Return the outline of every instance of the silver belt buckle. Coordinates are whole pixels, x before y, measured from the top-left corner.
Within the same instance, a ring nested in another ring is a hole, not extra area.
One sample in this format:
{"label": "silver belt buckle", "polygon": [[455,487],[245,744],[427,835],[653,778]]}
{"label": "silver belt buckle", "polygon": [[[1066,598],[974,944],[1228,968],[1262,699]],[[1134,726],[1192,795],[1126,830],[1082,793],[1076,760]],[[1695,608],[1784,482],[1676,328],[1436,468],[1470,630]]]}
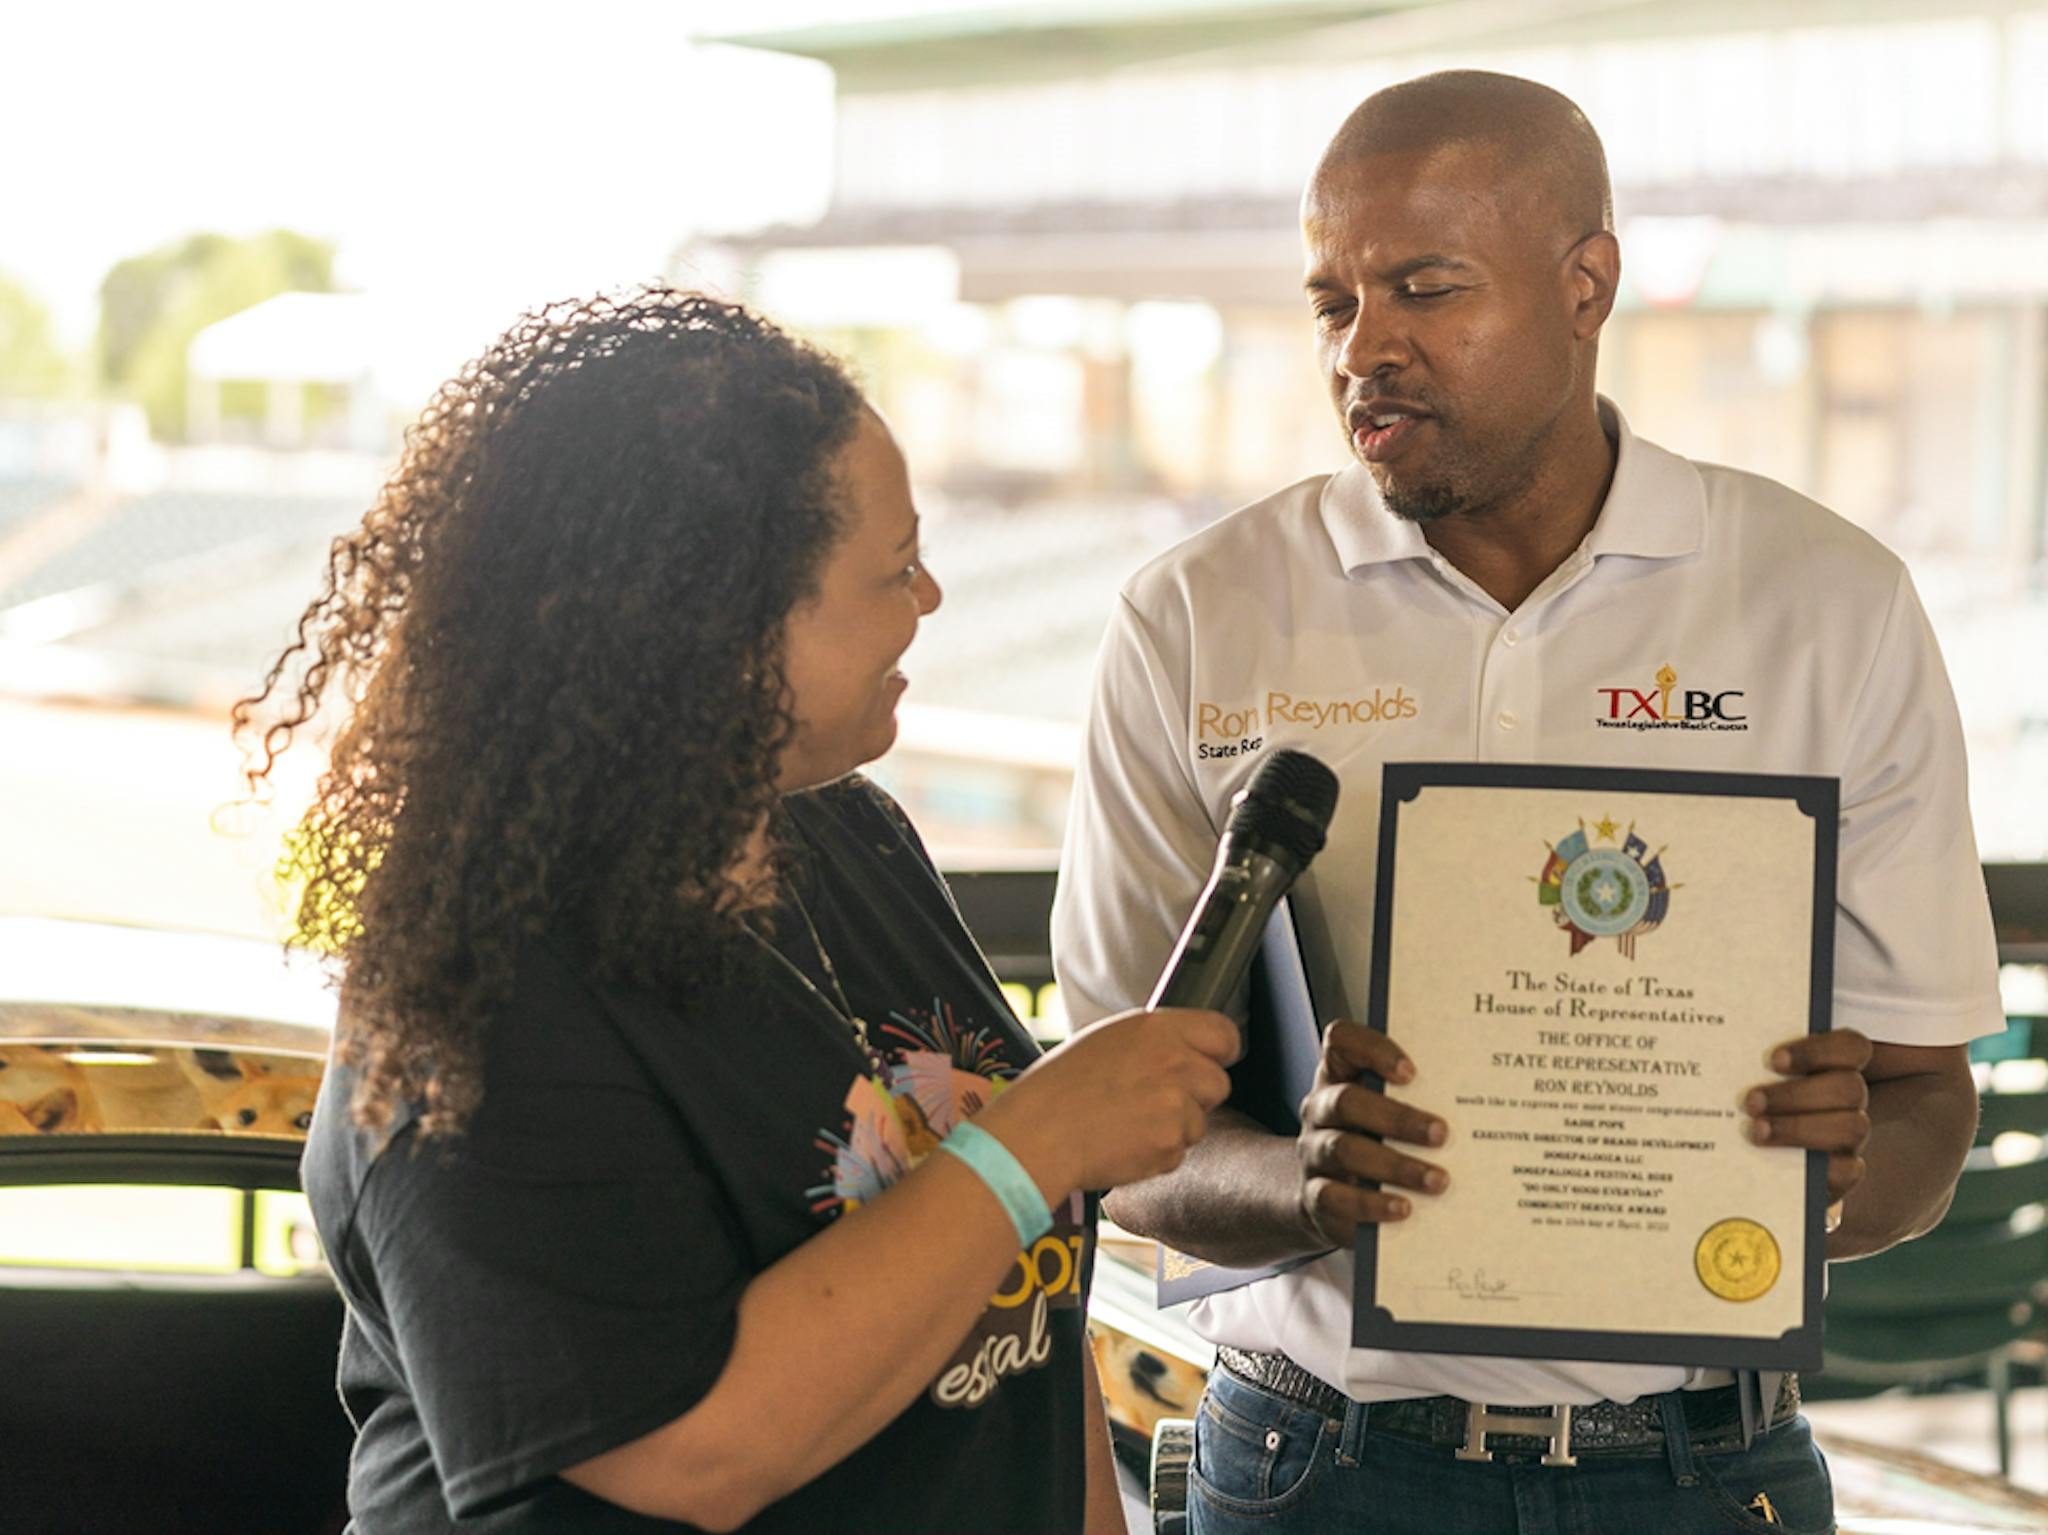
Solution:
{"label": "silver belt buckle", "polygon": [[1553,1405],[1546,1416],[1529,1416],[1494,1412],[1482,1403],[1468,1403],[1466,1442],[1455,1451],[1455,1458],[1463,1461],[1492,1462],[1493,1454],[1484,1446],[1488,1434],[1514,1434],[1548,1437],[1551,1447],[1542,1455],[1541,1464],[1551,1467],[1574,1467],[1578,1461],[1570,1452],[1572,1406],[1563,1404]]}

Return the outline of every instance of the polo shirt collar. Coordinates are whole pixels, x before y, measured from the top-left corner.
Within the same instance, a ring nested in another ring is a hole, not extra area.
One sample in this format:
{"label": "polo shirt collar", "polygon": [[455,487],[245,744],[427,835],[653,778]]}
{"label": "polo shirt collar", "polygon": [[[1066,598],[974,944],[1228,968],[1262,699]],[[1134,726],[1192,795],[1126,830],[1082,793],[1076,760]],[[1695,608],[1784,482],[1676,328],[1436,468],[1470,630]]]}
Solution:
{"label": "polo shirt collar", "polygon": [[1320,500],[1320,512],[1344,574],[1351,577],[1370,567],[1414,558],[1431,559],[1433,552],[1416,523],[1398,517],[1387,509],[1365,465],[1355,460],[1325,482]]}
{"label": "polo shirt collar", "polygon": [[1617,444],[1617,465],[1606,501],[1583,547],[1593,557],[1612,554],[1649,558],[1672,558],[1697,553],[1704,544],[1707,493],[1699,474],[1690,461],[1634,435],[1618,408],[1603,396],[1598,399],[1602,427]]}
{"label": "polo shirt collar", "polygon": [[[1617,407],[1603,395],[1597,399],[1602,427],[1617,444],[1617,465],[1607,499],[1583,547],[1589,556],[1618,555],[1669,559],[1694,553],[1702,547],[1705,529],[1705,489],[1691,462],[1635,436]],[[1320,514],[1343,571],[1349,576],[1371,566],[1433,556],[1419,525],[1388,512],[1366,467],[1355,461],[1326,481],[1320,497]]]}

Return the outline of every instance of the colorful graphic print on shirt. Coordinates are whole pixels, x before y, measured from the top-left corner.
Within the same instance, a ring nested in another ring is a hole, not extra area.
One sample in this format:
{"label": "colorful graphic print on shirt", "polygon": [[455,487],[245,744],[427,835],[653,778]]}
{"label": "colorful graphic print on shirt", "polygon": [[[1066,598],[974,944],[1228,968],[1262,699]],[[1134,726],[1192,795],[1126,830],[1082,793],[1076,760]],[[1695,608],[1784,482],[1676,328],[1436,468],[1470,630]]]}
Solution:
{"label": "colorful graphic print on shirt", "polygon": [[[843,1129],[823,1131],[815,1144],[830,1158],[828,1181],[808,1191],[821,1217],[851,1214],[917,1166],[956,1125],[1002,1094],[1018,1070],[1002,1053],[1002,1034],[994,1028],[971,1028],[957,1020],[953,1007],[935,998],[930,1011],[894,1012],[878,1032],[887,1073],[857,1077],[847,1089]],[[1052,1356],[1049,1313],[1081,1306],[1087,1244],[1083,1197],[1075,1192],[1056,1213],[1054,1227],[1020,1255],[978,1323],[934,1381],[929,1394],[942,1407],[967,1408],[982,1404],[1005,1378],[1042,1367]]]}

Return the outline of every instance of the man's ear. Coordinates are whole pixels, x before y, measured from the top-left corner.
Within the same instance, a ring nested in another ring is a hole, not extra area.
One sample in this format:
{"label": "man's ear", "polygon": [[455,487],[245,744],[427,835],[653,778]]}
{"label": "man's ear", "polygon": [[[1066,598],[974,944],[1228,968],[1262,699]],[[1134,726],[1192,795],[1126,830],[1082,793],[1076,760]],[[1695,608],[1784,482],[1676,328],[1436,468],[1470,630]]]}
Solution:
{"label": "man's ear", "polygon": [[1583,240],[1569,256],[1566,277],[1573,306],[1572,323],[1574,335],[1581,340],[1592,340],[1598,336],[1613,308],[1617,294],[1621,263],[1618,241],[1612,232],[1602,231]]}

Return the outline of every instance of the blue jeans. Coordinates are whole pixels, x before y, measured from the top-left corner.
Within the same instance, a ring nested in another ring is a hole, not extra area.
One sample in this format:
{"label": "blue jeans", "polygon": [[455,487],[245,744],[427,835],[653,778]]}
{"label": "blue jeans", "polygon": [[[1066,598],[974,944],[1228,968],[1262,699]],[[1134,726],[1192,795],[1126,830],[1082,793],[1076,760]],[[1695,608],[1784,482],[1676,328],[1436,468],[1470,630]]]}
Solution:
{"label": "blue jeans", "polygon": [[1330,1418],[1236,1378],[1220,1368],[1212,1371],[1198,1411],[1188,1497],[1189,1535],[1657,1535],[1831,1535],[1835,1528],[1830,1477],[1802,1417],[1757,1436],[1749,1449],[1694,1456],[1680,1417],[1667,1413],[1668,1444],[1636,1454],[1617,1452],[1583,1456],[1575,1468],[1544,1467],[1535,1455],[1497,1454],[1492,1463],[1458,1462],[1452,1450],[1372,1430],[1369,1405],[1352,1403],[1342,1420]]}

